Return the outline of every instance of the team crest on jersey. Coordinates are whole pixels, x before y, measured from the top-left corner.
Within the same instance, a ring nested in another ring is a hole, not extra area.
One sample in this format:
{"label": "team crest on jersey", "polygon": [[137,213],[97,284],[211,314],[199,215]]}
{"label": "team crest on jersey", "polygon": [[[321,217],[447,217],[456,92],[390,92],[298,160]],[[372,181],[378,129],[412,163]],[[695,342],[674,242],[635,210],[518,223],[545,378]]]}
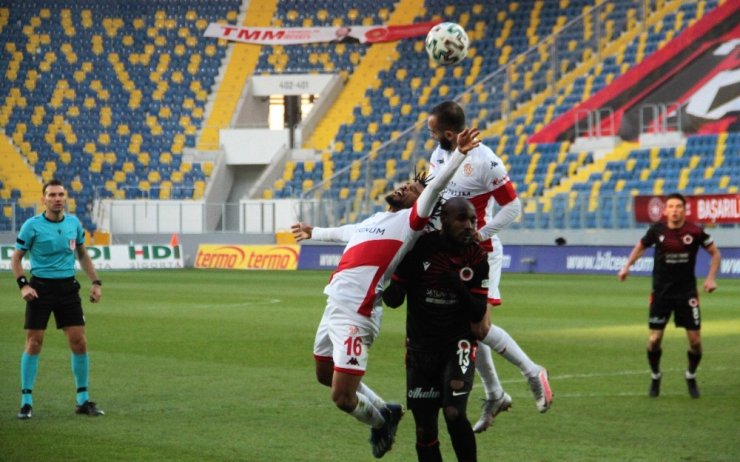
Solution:
{"label": "team crest on jersey", "polygon": [[472,268],[471,268],[467,266],[462,268],[459,270],[460,279],[466,282],[471,280],[474,276],[474,272]]}
{"label": "team crest on jersey", "polygon": [[69,247],[71,250],[75,250],[76,248],[76,241],[75,239],[71,239],[70,241],[69,239]]}
{"label": "team crest on jersey", "polygon": [[423,263],[423,267],[425,271],[429,268],[431,264],[429,263],[431,262],[425,261]]}
{"label": "team crest on jersey", "polygon": [[699,303],[699,302],[698,298],[694,298],[696,297],[692,298],[691,298],[688,303],[689,303],[690,307],[694,308],[698,307]]}
{"label": "team crest on jersey", "polygon": [[693,236],[689,235],[684,235],[682,239],[682,240],[684,244],[689,245],[693,242]]}
{"label": "team crest on jersey", "polygon": [[356,326],[350,326],[348,329],[348,334],[351,336],[357,335],[359,332],[359,328]]}
{"label": "team crest on jersey", "polygon": [[659,235],[659,238],[658,238],[661,243],[664,241],[665,237],[664,235]]}
{"label": "team crest on jersey", "polygon": [[465,163],[463,167],[463,174],[466,176],[472,176],[474,172],[474,169],[471,163]]}

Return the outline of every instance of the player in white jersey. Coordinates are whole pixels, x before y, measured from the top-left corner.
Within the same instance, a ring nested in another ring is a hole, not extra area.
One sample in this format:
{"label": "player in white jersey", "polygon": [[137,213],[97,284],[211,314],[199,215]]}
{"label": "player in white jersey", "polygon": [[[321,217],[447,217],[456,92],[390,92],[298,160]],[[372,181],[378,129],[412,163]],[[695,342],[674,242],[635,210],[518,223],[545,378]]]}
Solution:
{"label": "player in white jersey", "polygon": [[[540,412],[546,412],[550,407],[552,396],[546,370],[532,361],[507,332],[490,322],[491,308],[502,303],[498,287],[502,270],[503,247],[496,234],[515,220],[521,214],[521,203],[501,159],[487,146],[481,144],[468,153],[463,163],[443,192],[443,198],[465,197],[474,205],[478,221],[478,233],[481,244],[489,253],[488,309],[484,320],[473,328],[480,341],[476,366],[487,394],[480,420],[474,426],[474,431],[481,432],[488,428],[497,414],[510,408],[512,399],[503,389],[496,373],[491,353],[491,347],[520,369],[529,382]],[[465,112],[456,102],[448,101],[435,106],[430,113],[427,126],[433,138],[439,143],[430,158],[429,175],[434,176],[449,162],[456,147],[457,135],[465,126]],[[494,202],[501,208],[493,214]]]}
{"label": "player in white jersey", "polygon": [[403,407],[397,404],[387,403],[361,381],[367,366],[369,348],[379,333],[382,310],[382,292],[398,264],[411,248],[428,223],[442,191],[468,152],[479,145],[477,129],[460,130],[456,142],[458,147],[445,168],[425,187],[425,177],[421,176],[399,187],[386,197],[389,207],[389,211],[376,214],[358,224],[334,228],[320,228],[301,223],[293,224],[292,230],[297,241],[308,239],[341,241],[347,243],[337,268],[323,292],[328,296],[326,308],[316,334],[313,352],[316,362],[317,381],[332,388],[332,399],[336,406],[371,427],[371,443],[374,457],[380,458],[391,449],[398,423],[403,413]]}

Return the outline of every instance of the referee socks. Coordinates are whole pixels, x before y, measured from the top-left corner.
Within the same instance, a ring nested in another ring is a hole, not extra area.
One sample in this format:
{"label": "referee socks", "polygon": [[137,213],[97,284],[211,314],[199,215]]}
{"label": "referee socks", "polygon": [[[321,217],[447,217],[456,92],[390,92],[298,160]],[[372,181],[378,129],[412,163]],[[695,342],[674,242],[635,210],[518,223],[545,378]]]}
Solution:
{"label": "referee socks", "polygon": [[88,386],[89,370],[89,357],[87,353],[80,354],[72,353],[71,360],[72,372],[73,372],[77,389],[76,402],[78,406],[83,404],[89,400]]}
{"label": "referee socks", "polygon": [[37,374],[39,359],[39,355],[31,355],[25,352],[22,355],[20,368],[21,378],[21,383],[22,395],[21,406],[28,404],[29,405],[33,404],[32,392]]}

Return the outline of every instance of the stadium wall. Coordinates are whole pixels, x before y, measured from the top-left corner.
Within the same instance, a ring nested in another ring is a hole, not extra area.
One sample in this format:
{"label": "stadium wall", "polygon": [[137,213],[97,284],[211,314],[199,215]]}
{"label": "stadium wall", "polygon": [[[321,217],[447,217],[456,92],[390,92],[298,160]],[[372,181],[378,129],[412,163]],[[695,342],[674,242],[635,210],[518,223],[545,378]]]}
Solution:
{"label": "stadium wall", "polygon": [[[507,272],[564,274],[615,274],[625,265],[633,246],[575,246],[505,245],[503,268]],[[298,270],[311,270],[319,269],[332,270],[336,268],[343,250],[342,245],[305,245],[301,247],[298,265]],[[721,248],[723,259],[718,278],[740,278],[740,248]],[[653,249],[650,249],[632,266],[631,275],[649,276],[653,268]],[[705,277],[709,266],[709,255],[705,252],[700,252],[697,261],[697,276]]]}
{"label": "stadium wall", "polygon": [[[642,229],[622,230],[506,230],[500,234],[505,246],[505,255],[508,262],[505,270],[515,272],[544,272],[591,273],[601,274],[609,272],[616,263],[624,259],[648,227]],[[214,244],[235,245],[277,245],[276,235],[264,233],[219,232],[215,233],[179,234],[163,233],[136,234],[118,233],[112,235],[111,245],[169,245],[176,236],[182,250],[183,267],[192,268],[200,245]],[[325,245],[309,242],[301,247],[298,269],[334,269],[344,247],[340,245]],[[737,228],[709,229],[722,253],[724,272],[719,277],[740,278],[740,250],[737,246]],[[0,243],[11,247],[17,237],[15,233],[5,232],[0,234]],[[703,275],[708,265],[701,259],[696,269]],[[554,244],[557,238],[563,238],[567,244],[560,246]],[[706,258],[706,253],[700,252],[700,258]]]}

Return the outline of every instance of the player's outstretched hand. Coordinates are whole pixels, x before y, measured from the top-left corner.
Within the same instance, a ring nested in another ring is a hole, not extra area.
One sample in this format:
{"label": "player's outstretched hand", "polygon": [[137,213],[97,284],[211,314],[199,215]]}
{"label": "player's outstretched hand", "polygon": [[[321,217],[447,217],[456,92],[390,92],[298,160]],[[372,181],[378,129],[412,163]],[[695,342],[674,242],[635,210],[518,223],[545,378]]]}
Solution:
{"label": "player's outstretched hand", "polygon": [[300,222],[291,225],[291,231],[297,243],[301,241],[311,239],[312,235],[313,226]]}
{"label": "player's outstretched hand", "polygon": [[710,293],[716,290],[717,288],[716,280],[707,278],[703,284],[703,288],[705,292]]}
{"label": "player's outstretched hand", "polygon": [[467,154],[471,150],[479,146],[481,141],[478,137],[480,133],[478,129],[474,128],[467,128],[460,132],[457,136],[457,142],[458,150],[463,154]]}
{"label": "player's outstretched hand", "polygon": [[623,267],[625,268],[620,269],[617,276],[620,281],[624,281],[626,279],[629,272],[629,268],[627,267]]}

